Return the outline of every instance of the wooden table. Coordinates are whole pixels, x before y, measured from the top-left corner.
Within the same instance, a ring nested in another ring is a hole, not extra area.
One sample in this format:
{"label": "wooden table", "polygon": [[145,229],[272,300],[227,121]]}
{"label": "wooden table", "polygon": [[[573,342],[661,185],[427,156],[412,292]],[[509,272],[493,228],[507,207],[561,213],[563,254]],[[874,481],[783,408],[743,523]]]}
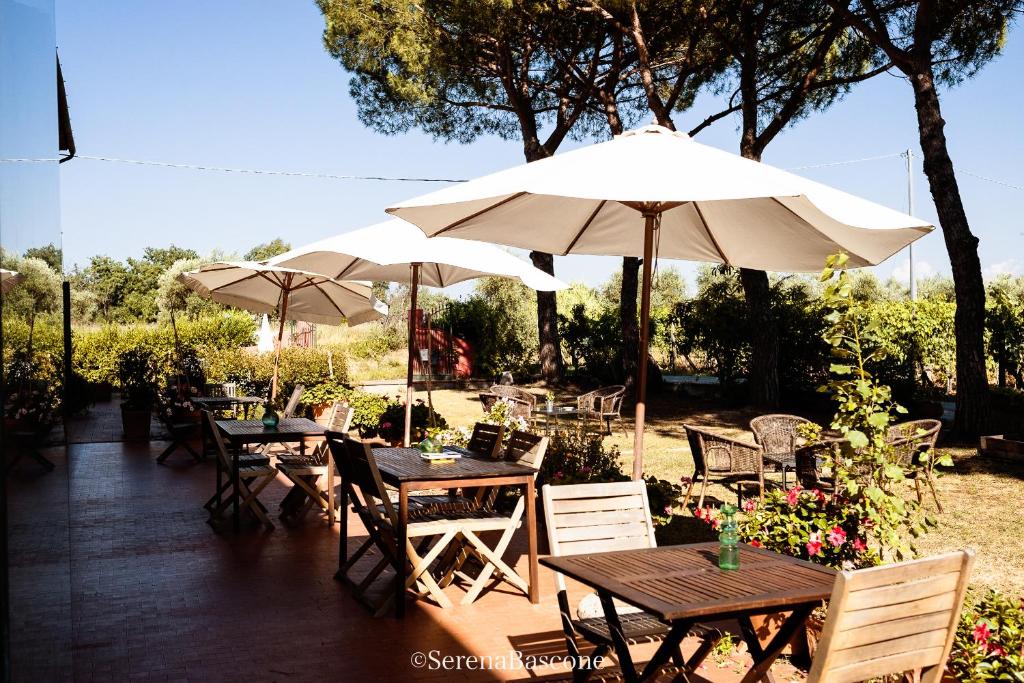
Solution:
{"label": "wooden table", "polygon": [[[657,674],[695,623],[736,618],[754,663],[743,679],[743,683],[770,679],[770,667],[814,608],[830,597],[836,573],[832,569],[744,544],[740,545],[740,570],[724,571],[718,568],[718,542],[688,545],[543,558],[541,563],[596,590],[604,608],[620,666],[627,681],[644,681]],[[655,655],[640,674],[635,670],[612,599],[618,599],[644,610],[672,626]],[[767,646],[762,646],[749,617],[791,611]]]}
{"label": "wooden table", "polygon": [[190,398],[189,401],[201,409],[212,410],[225,410],[239,406],[243,407],[244,411],[243,416],[248,418],[248,411],[251,406],[258,405],[265,403],[263,398],[251,396],[220,396],[216,397],[198,397]]}
{"label": "wooden table", "polygon": [[[238,466],[238,456],[245,446],[253,444],[265,444],[298,442],[300,446],[300,453],[305,453],[306,440],[319,440],[324,437],[325,427],[307,418],[289,418],[281,420],[276,428],[266,428],[260,420],[218,420],[216,424],[228,445],[232,461],[231,482],[232,486],[232,518],[235,531],[239,528]],[[222,474],[218,459],[217,478],[217,490],[220,490]]]}
{"label": "wooden table", "polygon": [[[372,449],[383,482],[399,489],[396,567],[396,616],[400,618],[405,615],[405,584],[406,544],[410,491],[420,490],[504,486],[524,486],[529,551],[529,600],[536,605],[539,601],[536,511],[534,478],[537,470],[517,463],[481,457],[463,457],[448,463],[432,463],[422,459],[419,449],[383,447]],[[342,566],[347,558],[347,514],[341,514],[339,558]],[[333,510],[333,473],[335,469],[331,461],[328,470],[329,505]]]}

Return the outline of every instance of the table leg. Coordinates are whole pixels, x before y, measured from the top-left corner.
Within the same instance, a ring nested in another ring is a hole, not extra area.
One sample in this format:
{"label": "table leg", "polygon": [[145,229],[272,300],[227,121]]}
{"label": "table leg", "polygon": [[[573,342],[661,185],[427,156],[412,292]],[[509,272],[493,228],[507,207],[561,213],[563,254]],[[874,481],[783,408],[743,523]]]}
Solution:
{"label": "table leg", "polygon": [[537,604],[539,599],[537,533],[535,483],[532,476],[527,478],[526,487],[526,507],[528,543],[529,579],[529,599],[532,604]]}
{"label": "table leg", "polygon": [[603,590],[598,590],[598,595],[604,611],[607,624],[613,643],[615,651],[623,677],[627,683],[639,683],[640,679],[636,671],[627,642],[622,631],[621,623],[611,595]]}
{"label": "table leg", "polygon": [[234,531],[239,531],[240,527],[240,511],[239,488],[239,454],[238,449],[232,449],[232,470],[231,474],[232,490],[231,494],[232,500],[232,521]]}
{"label": "table leg", "polygon": [[759,680],[774,683],[774,678],[770,671],[772,665],[813,610],[815,605],[796,606],[791,614],[768,644],[763,648],[748,615],[740,617],[739,622],[743,638],[746,643],[754,664],[743,678],[741,683],[752,683]]}
{"label": "table leg", "polygon": [[[335,523],[335,485],[334,474],[335,470],[332,456],[329,448],[327,448],[326,462],[327,464],[327,489],[328,511],[328,518],[329,524],[332,528]],[[344,512],[342,512],[341,517],[345,517]]]}
{"label": "table leg", "polygon": [[408,497],[409,493],[406,484],[402,483],[399,488],[399,498],[398,527],[396,531],[396,539],[395,570],[396,574],[395,601],[395,617],[404,619],[406,608],[405,574],[407,562],[407,553]]}
{"label": "table leg", "polygon": [[[654,677],[670,659],[680,660],[679,645],[689,632],[693,625],[693,620],[683,620],[685,621],[674,622],[671,629],[640,675],[638,679],[642,681]],[[693,663],[691,668],[689,662],[677,662],[677,666],[684,670],[684,680],[686,680],[685,675],[700,662]]]}
{"label": "table leg", "polygon": [[[343,578],[343,569],[348,561],[347,542],[348,517],[347,512],[347,484],[343,475],[340,478],[343,508],[341,512],[339,521],[340,525],[339,538],[339,568],[335,578],[338,579]],[[333,471],[333,456],[329,450],[328,459],[329,472]]]}

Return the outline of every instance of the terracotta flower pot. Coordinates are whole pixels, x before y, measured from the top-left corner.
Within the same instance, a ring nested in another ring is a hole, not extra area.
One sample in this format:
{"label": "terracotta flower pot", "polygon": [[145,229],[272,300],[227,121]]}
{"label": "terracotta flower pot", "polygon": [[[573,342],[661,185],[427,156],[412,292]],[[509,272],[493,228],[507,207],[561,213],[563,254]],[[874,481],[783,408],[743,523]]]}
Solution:
{"label": "terracotta flower pot", "polygon": [[150,439],[151,417],[151,409],[137,409],[129,408],[122,404],[121,407],[123,432],[126,441],[147,441]]}

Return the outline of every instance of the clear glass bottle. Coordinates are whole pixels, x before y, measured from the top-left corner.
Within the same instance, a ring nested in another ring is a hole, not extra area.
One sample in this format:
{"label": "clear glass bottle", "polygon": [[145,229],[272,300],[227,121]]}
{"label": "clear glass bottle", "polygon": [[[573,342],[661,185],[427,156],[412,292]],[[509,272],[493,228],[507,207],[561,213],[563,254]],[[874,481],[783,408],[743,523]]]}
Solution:
{"label": "clear glass bottle", "polygon": [[723,570],[738,570],[740,564],[736,516],[737,508],[728,504],[721,507],[721,513],[723,517],[720,527],[719,567]]}

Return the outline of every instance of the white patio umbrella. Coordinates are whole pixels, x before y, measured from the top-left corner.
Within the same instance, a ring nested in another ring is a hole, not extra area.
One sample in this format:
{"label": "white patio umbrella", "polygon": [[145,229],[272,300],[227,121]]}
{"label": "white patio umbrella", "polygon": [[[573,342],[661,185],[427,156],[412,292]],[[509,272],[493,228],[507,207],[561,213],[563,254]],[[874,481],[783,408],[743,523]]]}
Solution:
{"label": "white patio umbrella", "polygon": [[6,293],[19,282],[23,279],[22,275],[15,271],[0,269],[0,293]]}
{"label": "white patio umbrella", "polygon": [[265,353],[274,349],[274,335],[267,314],[263,314],[261,317],[260,329],[257,335],[257,351],[261,353]]}
{"label": "white patio umbrella", "polygon": [[363,282],[342,282],[317,274],[290,268],[277,267],[255,262],[217,262],[180,275],[178,279],[198,293],[219,302],[258,313],[279,313],[280,318],[271,391],[271,401],[276,397],[284,323],[285,319],[337,325],[345,321],[351,326],[383,317],[387,312],[387,306],[373,297],[370,284]]}
{"label": "white patio umbrella", "polygon": [[647,126],[604,142],[517,167],[402,202],[386,211],[418,225],[426,234],[474,239],[560,254],[642,256],[641,333],[633,477],[642,477],[646,379],[652,262],[657,256],[712,262],[773,271],[818,271],[830,253],[847,252],[851,268],[877,264],[933,229],[928,223],[796,175],[692,141],[687,135],[658,126]]}
{"label": "white patio umbrella", "polygon": [[409,319],[409,347],[404,444],[409,446],[411,433],[411,408],[416,326],[415,315],[419,285],[443,287],[479,277],[494,276],[517,278],[531,288],[544,291],[564,289],[567,285],[501,248],[480,242],[446,238],[428,239],[421,230],[403,220],[392,219],[387,221],[331,237],[297,248],[268,260],[268,264],[320,273],[335,278],[396,282],[410,285],[412,298]]}

